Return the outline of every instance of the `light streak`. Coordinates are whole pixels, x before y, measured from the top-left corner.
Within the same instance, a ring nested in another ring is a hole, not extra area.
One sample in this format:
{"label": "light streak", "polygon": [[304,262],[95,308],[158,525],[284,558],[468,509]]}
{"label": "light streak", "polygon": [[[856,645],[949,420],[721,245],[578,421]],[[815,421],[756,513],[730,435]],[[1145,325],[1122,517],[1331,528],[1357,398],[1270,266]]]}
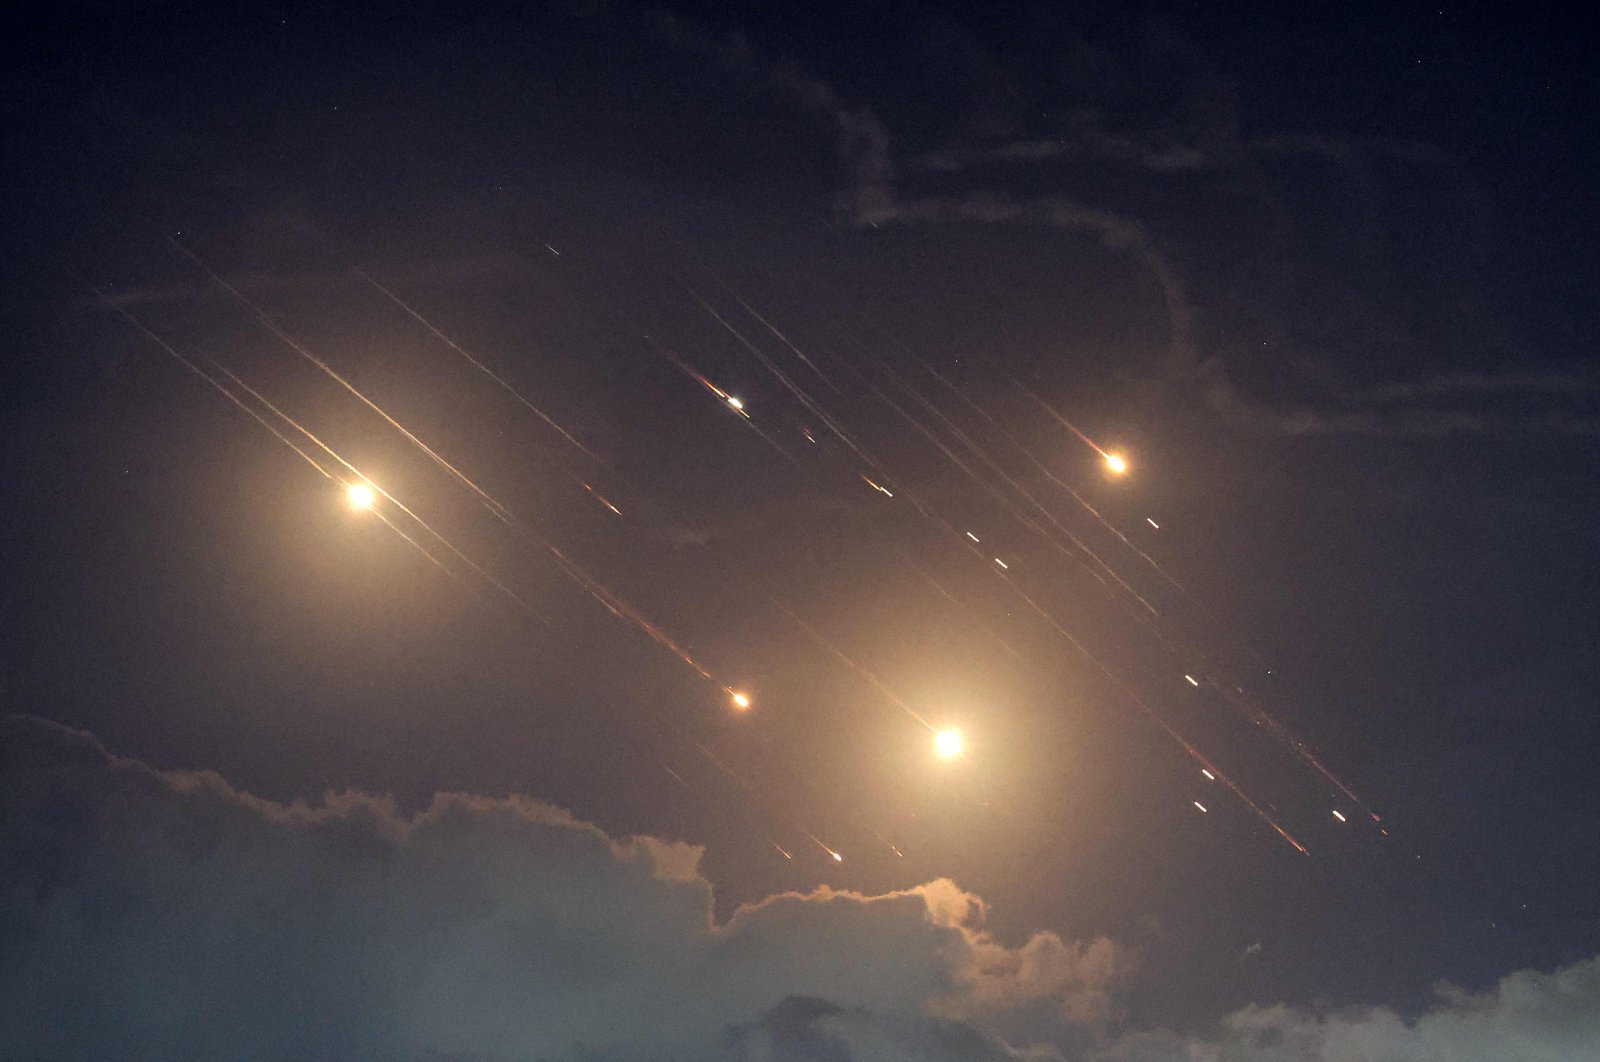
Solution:
{"label": "light streak", "polygon": [[1003,560],[998,557],[994,558],[994,563],[998,565],[1002,569],[1009,570],[1009,565]]}
{"label": "light streak", "polygon": [[1208,780],[1215,781],[1215,776],[1207,769],[1202,768],[1201,772]]}
{"label": "light streak", "polygon": [[1303,855],[1309,856],[1309,850],[1258,804],[1234,781],[1212,763],[1170,723],[1158,713],[1131,687],[1088,649],[1049,612],[1040,605],[1009,577],[1005,576],[1006,580],[1021,599],[1153,722],[1201,768],[1211,770],[1218,781],[1287,843]]}
{"label": "light streak", "polygon": [[[97,288],[90,286],[90,290],[98,300],[215,390],[302,459],[326,479],[347,489],[353,484],[343,482],[332,472],[214,377],[163,339],[129,311],[115,303]],[[432,564],[448,574],[453,574],[435,555],[380,512],[375,514],[381,521],[420,553]],[[357,482],[364,482],[366,478],[355,472],[358,477]],[[339,458],[342,463],[354,473],[353,467]]]}
{"label": "light streak", "polygon": [[505,506],[380,407],[324,361],[313,354],[281,328],[270,316],[185,246],[169,237],[168,242],[210,277],[212,281],[230,293],[256,317],[268,330],[378,415],[417,447],[440,467],[477,495],[482,503],[503,522],[511,522]]}
{"label": "light streak", "polygon": [[968,538],[973,542],[978,544],[981,540],[975,534],[970,531],[965,532],[967,538]]}
{"label": "light streak", "polygon": [[869,485],[873,489],[881,493],[890,498],[894,497],[893,493],[863,473],[858,473],[861,479]]}
{"label": "light streak", "polygon": [[1108,471],[1115,475],[1121,476],[1127,473],[1129,469],[1128,462],[1122,454],[1114,453],[1105,453],[1104,460]]}
{"label": "light streak", "polygon": [[[1309,851],[1233,781],[1215,768],[1200,752],[1101,661],[1092,654],[1046,610],[1025,593],[1007,574],[1002,576],[1032,609],[1109,679],[1200,766],[1212,768],[1221,783],[1286,842],[1302,854],[1309,855]],[[769,358],[733,327],[695,292],[686,288],[692,297],[760,361],[815,415],[872,467],[881,471],[882,466],[863,449]],[[828,643],[789,610],[774,600],[774,604],[785,612],[837,657],[860,673],[893,702],[926,726],[933,728],[871,674]],[[912,492],[906,491],[907,500],[922,516],[938,524],[960,540],[961,532],[923,505]],[[871,388],[871,381],[861,378]],[[948,449],[939,444],[948,455]]]}
{"label": "light streak", "polygon": [[1193,801],[1193,805],[1203,813],[1207,813],[1208,809],[1204,805],[1197,801]]}
{"label": "light streak", "polygon": [[622,511],[615,505],[597,491],[591,484],[584,482],[582,485],[587,492],[596,499],[598,503],[602,505],[616,515],[621,516],[623,515]]}
{"label": "light streak", "polygon": [[774,597],[769,597],[769,601],[785,614],[823,648],[869,683],[879,693],[892,704],[931,732],[938,733],[936,728],[869,670],[836,647],[793,611]]}
{"label": "light streak", "polygon": [[[274,403],[228,368],[207,357],[208,362],[259,403],[346,469],[360,483],[373,489],[389,503],[427,532],[431,537],[526,612],[535,616],[548,627],[550,620],[535,610],[522,598],[456,546],[412,509],[378,484],[371,481],[301,422]],[[384,514],[378,511],[377,516],[409,540]]]}
{"label": "light streak", "polygon": [[752,704],[751,698],[743,692],[737,690],[727,689],[730,699],[734,707],[742,711],[748,710]]}
{"label": "light streak", "polygon": [[1059,423],[1070,431],[1099,455],[1114,471],[1126,471],[1126,465],[1119,470],[1112,463],[1113,454],[1105,450],[1056,410],[1048,405],[1018,380],[1013,379],[1013,383],[1031,397]]}
{"label": "light streak", "polygon": [[434,325],[418,311],[358,266],[355,271],[435,336],[496,384],[514,399],[556,432],[571,445],[602,465],[607,463],[586,446],[549,415],[536,406],[509,382],[471,354]]}
{"label": "light streak", "polygon": [[1146,521],[1153,529],[1160,530],[1160,525],[1150,517],[1146,517]]}
{"label": "light streak", "polygon": [[1346,817],[1338,810],[1332,810],[1332,816],[1342,823],[1347,821]]}
{"label": "light streak", "polygon": [[663,630],[637,609],[612,591],[556,546],[515,519],[507,508],[390,415],[343,377],[277,326],[269,316],[183,245],[169,238],[171,244],[244,305],[274,334],[370,408],[441,467],[473,491],[488,510],[509,527],[540,546],[553,558],[564,573],[604,607],[629,623],[674,655],[707,681],[716,682],[710,672]]}
{"label": "light streak", "polygon": [[[701,742],[694,742],[695,747],[722,773],[747,793],[758,806],[763,803],[761,796],[752,785],[725,763]],[[843,861],[840,856],[814,833],[790,819],[789,823],[806,836],[814,843],[837,861]],[[788,858],[792,858],[791,854],[784,849],[762,831],[767,841],[772,844]]]}
{"label": "light streak", "polygon": [[1192,686],[1198,688],[1200,684],[1193,676],[1186,674],[1183,676],[1187,682]]}
{"label": "light streak", "polygon": [[[865,377],[860,377],[868,387],[938,449],[970,479],[993,498],[1026,528],[1086,568],[1093,577],[1110,591],[1112,582],[1152,616],[1160,615],[1155,607],[1132,587],[1091,548],[1067,527],[1025,487],[1009,474],[967,433],[946,414],[880,359],[877,366],[943,425],[976,457],[1035,510],[1083,556],[1077,557],[1049,535],[1045,528],[1015,506],[1002,492],[980,476],[929,429]],[[970,405],[971,401],[919,359],[919,364]]]}
{"label": "light streak", "polygon": [[837,393],[843,393],[828,377],[809,357],[782,332],[741,298],[734,296],[735,300],[751,315],[786,346],[829,387]]}
{"label": "light streak", "polygon": [[[955,595],[879,528],[868,522],[864,524],[868,532],[893,553],[942,597],[967,612],[971,611]],[[851,439],[844,430],[806,396],[799,394],[801,399],[819,420],[875,470],[883,467]],[[676,354],[659,344],[647,334],[644,339],[650,348],[687,376],[719,395],[725,394]],[[770,435],[746,417],[746,424],[772,449],[792,465],[809,481],[823,485],[817,475],[786,450]],[[1022,660],[1021,654],[1000,635],[987,628],[983,628],[1011,657]],[[908,492],[907,498],[921,516],[937,522],[938,518]],[[817,442],[808,429],[801,428],[809,441]],[[792,383],[780,375],[784,382],[792,388]]]}

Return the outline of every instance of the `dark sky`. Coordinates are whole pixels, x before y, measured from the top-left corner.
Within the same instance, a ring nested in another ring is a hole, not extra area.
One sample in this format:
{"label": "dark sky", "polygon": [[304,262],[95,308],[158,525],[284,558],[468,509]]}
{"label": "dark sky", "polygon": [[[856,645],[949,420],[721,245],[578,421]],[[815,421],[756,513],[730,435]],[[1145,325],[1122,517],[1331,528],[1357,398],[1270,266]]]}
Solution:
{"label": "dark sky", "polygon": [[[1114,1006],[1094,1019],[950,1012],[949,1057],[986,1057],[988,1036],[1139,1055],[1125,1035],[1160,1027],[1203,1038],[1246,1004],[1427,1010],[1442,979],[1478,992],[1517,970],[1572,968],[1600,954],[1600,789],[1592,779],[1600,690],[1600,377],[1594,365],[1596,73],[1578,27],[1549,16],[1484,18],[1441,6],[1347,8],[1328,18],[1160,7],[787,5],[729,20],[719,5],[391,8],[132,4],[37,8],[17,20],[4,94],[8,197],[0,419],[0,709],[89,731],[112,752],[164,769],[214,770],[238,789],[283,803],[348,788],[392,795],[402,816],[442,793],[527,794],[606,831],[700,844],[718,918],[777,892],[827,885],[874,896],[946,877],[985,900],[995,947],[1018,948],[1038,932],[1115,947]],[[444,574],[136,328],[126,313],[200,365],[221,362],[406,504],[528,607],[449,554]],[[187,251],[507,508],[501,520],[207,277]],[[709,683],[560,572],[551,543],[713,673]],[[1387,832],[1226,696],[1236,686],[1382,816]],[[594,452],[583,455],[364,278],[383,284]],[[1128,691],[1237,782],[1263,816],[1202,774]],[[1016,385],[1021,382],[1134,468],[1121,480]],[[8,888],[75,888],[28,842]],[[936,763],[913,712],[968,738],[959,762]],[[51,741],[18,729],[16,764],[53,779]],[[672,363],[675,358],[747,404],[746,423]],[[1095,665],[1029,609],[1021,588],[1090,652]],[[730,713],[721,685],[751,690],[755,711]],[[1302,857],[1265,825],[1268,816],[1311,850]],[[984,538],[980,557],[938,521]],[[836,649],[904,700],[898,708]]]}

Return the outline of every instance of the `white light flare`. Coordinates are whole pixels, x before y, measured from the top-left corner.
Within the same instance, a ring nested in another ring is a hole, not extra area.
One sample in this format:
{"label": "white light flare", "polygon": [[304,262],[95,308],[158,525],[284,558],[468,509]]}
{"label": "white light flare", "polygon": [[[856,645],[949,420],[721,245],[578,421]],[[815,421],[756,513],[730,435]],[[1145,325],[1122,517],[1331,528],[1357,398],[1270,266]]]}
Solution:
{"label": "white light flare", "polygon": [[1185,673],[1184,678],[1191,686],[1198,688],[1200,684],[1195,678]]}
{"label": "white light flare", "polygon": [[1201,772],[1209,781],[1216,781],[1214,774],[1207,769],[1202,768]]}
{"label": "white light flare", "polygon": [[999,567],[1004,570],[1009,570],[1009,564],[997,557],[993,559]]}
{"label": "white light flare", "polygon": [[1332,810],[1332,814],[1336,819],[1342,823],[1347,821],[1346,817],[1338,810]]}
{"label": "white light flare", "polygon": [[964,749],[964,739],[960,730],[953,728],[947,728],[936,733],[934,739],[934,746],[936,754],[940,759],[949,760],[959,757]]}
{"label": "white light flare", "polygon": [[353,483],[346,488],[346,500],[353,509],[360,510],[372,510],[377,502],[377,492],[370,485],[363,483]]}
{"label": "white light flare", "polygon": [[1107,470],[1112,474],[1118,476],[1125,475],[1129,470],[1129,463],[1123,455],[1113,452],[1104,452],[1104,459]]}
{"label": "white light flare", "polygon": [[1152,518],[1146,516],[1146,521],[1153,529],[1160,530],[1160,525]]}
{"label": "white light flare", "polygon": [[752,701],[748,694],[741,691],[729,689],[728,691],[731,703],[739,711],[747,711],[752,706]]}
{"label": "white light flare", "polygon": [[980,542],[980,539],[972,532],[969,531],[964,534],[973,542],[976,543]]}
{"label": "white light flare", "polygon": [[1208,809],[1204,805],[1197,801],[1194,801],[1193,804],[1200,812],[1204,813],[1208,813]]}

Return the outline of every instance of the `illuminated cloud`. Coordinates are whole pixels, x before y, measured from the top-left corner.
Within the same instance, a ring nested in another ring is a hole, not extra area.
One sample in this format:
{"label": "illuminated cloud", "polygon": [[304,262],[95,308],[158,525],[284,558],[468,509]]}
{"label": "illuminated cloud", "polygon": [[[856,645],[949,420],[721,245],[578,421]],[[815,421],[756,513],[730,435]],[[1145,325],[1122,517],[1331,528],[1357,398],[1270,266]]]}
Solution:
{"label": "illuminated cloud", "polygon": [[1021,1057],[998,1038],[1009,1012],[1044,1005],[1062,1028],[1103,1016],[1126,959],[1107,941],[1076,945],[1044,933],[1013,949],[982,930],[983,901],[945,880],[877,897],[830,890],[775,895],[715,923],[710,885],[699,873],[700,848],[646,837],[617,841],[559,809],[527,799],[441,795],[416,817],[401,816],[385,798],[359,793],[332,794],[319,803],[283,805],[251,797],[211,773],[162,772],[110,756],[90,735],[16,716],[0,723],[0,1057],[473,1059],[874,1058],[997,1059]]}
{"label": "illuminated cloud", "polygon": [[1553,1062],[1600,1057],[1600,958],[1548,974],[1517,972],[1480,995],[1444,989],[1437,1009],[1411,1022],[1384,1008],[1335,1010],[1253,1005],[1222,1018],[1217,1036],[1193,1039],[1162,1031],[1118,1034],[1116,993],[1128,983],[1129,955],[1110,941],[1070,942],[1044,932],[1013,948],[984,932],[984,901],[945,879],[876,897],[826,889],[768,897],[716,924],[698,847],[645,837],[615,840],[557,808],[528,799],[441,795],[421,814],[405,818],[384,798],[358,793],[333,794],[317,804],[277,804],[239,792],[214,773],[163,772],[109,755],[91,736],[23,716],[0,722],[0,1057],[459,1060],[790,1062],[981,1062],[1080,1059],[1102,1062]]}
{"label": "illuminated cloud", "polygon": [[1190,1041],[1164,1033],[1134,1035],[1099,1056],[1100,1062],[1432,1062],[1567,1062],[1600,1058],[1600,959],[1593,959],[1547,974],[1524,970],[1506,977],[1485,993],[1468,993],[1447,986],[1440,989],[1439,1006],[1412,1022],[1385,1008],[1356,1008],[1332,1011],[1280,1006],[1246,1008],[1224,1018],[1220,1038]]}

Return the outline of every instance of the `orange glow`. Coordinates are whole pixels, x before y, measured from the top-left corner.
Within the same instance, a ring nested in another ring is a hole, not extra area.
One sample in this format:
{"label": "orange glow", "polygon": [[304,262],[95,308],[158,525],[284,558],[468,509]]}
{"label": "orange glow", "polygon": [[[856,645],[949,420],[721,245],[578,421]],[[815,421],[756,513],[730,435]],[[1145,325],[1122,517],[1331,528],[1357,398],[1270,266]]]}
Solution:
{"label": "orange glow", "polygon": [[1126,458],[1116,452],[1105,452],[1104,459],[1108,471],[1115,475],[1122,475],[1128,472],[1129,466]]}
{"label": "orange glow", "polygon": [[750,697],[745,693],[738,691],[730,691],[730,698],[733,705],[738,709],[742,711],[750,708],[752,703]]}
{"label": "orange glow", "polygon": [[377,492],[370,486],[363,483],[355,483],[348,486],[346,492],[347,501],[354,510],[369,510],[373,508],[377,499]]}
{"label": "orange glow", "polygon": [[964,740],[960,730],[953,728],[949,728],[936,732],[934,740],[935,751],[940,759],[954,759],[962,754],[964,747]]}

